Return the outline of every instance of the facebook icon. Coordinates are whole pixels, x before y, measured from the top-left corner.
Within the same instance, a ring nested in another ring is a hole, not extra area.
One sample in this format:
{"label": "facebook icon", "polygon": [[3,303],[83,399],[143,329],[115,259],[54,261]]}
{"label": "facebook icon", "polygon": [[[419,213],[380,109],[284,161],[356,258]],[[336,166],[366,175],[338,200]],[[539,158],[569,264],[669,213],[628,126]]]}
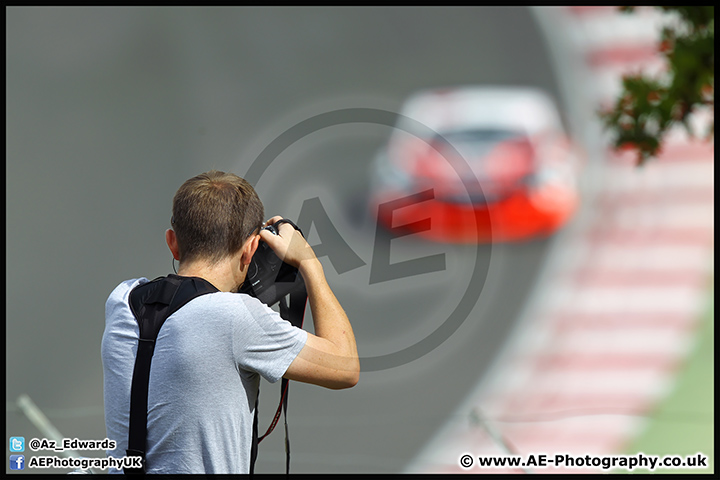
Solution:
{"label": "facebook icon", "polygon": [[10,455],[9,459],[10,461],[10,469],[13,470],[23,470],[24,468],[24,455]]}

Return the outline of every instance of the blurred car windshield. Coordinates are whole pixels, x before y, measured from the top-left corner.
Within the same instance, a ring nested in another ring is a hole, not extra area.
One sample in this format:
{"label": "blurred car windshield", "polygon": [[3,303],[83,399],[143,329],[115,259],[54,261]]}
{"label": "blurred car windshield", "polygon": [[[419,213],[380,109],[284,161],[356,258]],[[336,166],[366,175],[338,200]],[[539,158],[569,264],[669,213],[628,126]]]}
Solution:
{"label": "blurred car windshield", "polygon": [[471,130],[461,130],[445,132],[436,136],[431,143],[433,147],[438,149],[443,156],[453,154],[452,147],[465,159],[473,163],[488,155],[488,153],[500,143],[512,140],[520,140],[525,138],[524,132],[500,129],[473,129]]}

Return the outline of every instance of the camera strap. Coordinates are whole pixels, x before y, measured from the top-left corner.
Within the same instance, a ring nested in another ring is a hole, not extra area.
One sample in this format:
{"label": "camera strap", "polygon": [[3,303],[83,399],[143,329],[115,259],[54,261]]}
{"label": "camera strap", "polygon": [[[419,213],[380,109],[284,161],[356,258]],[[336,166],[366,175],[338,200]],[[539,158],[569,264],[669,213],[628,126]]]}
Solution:
{"label": "camera strap", "polygon": [[[277,275],[286,281],[276,282],[265,290],[257,291],[251,287],[247,288],[245,292],[256,297],[266,304],[271,307],[278,303],[280,316],[291,323],[294,327],[302,328],[308,296],[303,278],[296,269],[284,263]],[[272,421],[266,432],[262,436],[258,436],[257,426],[258,422],[258,404],[256,400],[255,409],[255,419],[253,429],[253,441],[251,453],[250,474],[254,473],[254,469],[257,457],[258,444],[274,430],[282,413],[284,420],[286,460],[286,474],[289,474],[290,462],[290,447],[287,417],[288,391],[289,381],[283,377],[281,382],[280,395],[280,401]],[[304,236],[302,230],[293,222],[284,218],[273,224],[276,234],[278,226],[284,223],[288,223]],[[288,283],[287,279],[293,279]]]}
{"label": "camera strap", "polygon": [[[283,413],[285,434],[286,466],[286,474],[289,474],[290,460],[290,448],[287,418],[288,389],[289,381],[284,378],[281,380],[280,397],[280,401],[272,421],[266,432],[261,436],[257,437],[258,410],[256,401],[253,445],[251,459],[250,473],[254,473],[254,467],[257,456],[257,445],[274,430],[279,420],[280,415]],[[303,288],[289,293],[289,304],[284,297],[278,301],[281,317],[288,321],[293,325],[302,329],[304,318],[304,314],[307,302],[307,291]]]}
{"label": "camera strap", "polygon": [[139,325],[139,339],[132,381],[127,456],[140,456],[142,460],[142,468],[124,468],[124,474],[146,474],[146,450],[148,392],[150,368],[156,340],[159,332],[166,319],[191,300],[203,294],[218,292],[219,290],[206,280],[196,277],[182,277],[171,274],[166,277],[159,277],[154,280],[135,287],[129,294],[129,306]]}

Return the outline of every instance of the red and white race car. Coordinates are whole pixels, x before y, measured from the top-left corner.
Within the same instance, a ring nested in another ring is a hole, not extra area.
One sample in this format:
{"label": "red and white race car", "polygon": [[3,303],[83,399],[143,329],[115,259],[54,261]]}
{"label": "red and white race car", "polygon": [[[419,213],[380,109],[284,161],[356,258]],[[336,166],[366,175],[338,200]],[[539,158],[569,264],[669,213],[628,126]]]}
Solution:
{"label": "red and white race car", "polygon": [[571,218],[580,201],[577,189],[578,159],[576,150],[564,130],[555,104],[545,92],[534,88],[467,86],[421,91],[410,97],[401,109],[396,126],[387,144],[377,155],[373,163],[370,196],[370,210],[376,213],[379,224],[389,229],[414,233],[435,241],[461,243],[518,241],[551,235]]}

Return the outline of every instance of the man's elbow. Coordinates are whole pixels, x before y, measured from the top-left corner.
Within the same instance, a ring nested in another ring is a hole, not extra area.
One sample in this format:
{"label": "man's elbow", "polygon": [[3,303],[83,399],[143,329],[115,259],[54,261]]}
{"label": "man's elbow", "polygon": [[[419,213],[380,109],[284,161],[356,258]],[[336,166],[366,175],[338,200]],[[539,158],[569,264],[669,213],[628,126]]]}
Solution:
{"label": "man's elbow", "polygon": [[358,366],[358,369],[349,377],[347,382],[345,388],[351,388],[355,386],[356,386],[359,381],[359,377],[360,371]]}
{"label": "man's elbow", "polygon": [[332,389],[338,390],[351,388],[355,386],[359,381],[360,369],[359,362],[353,369],[349,369],[341,373],[343,375],[339,375],[335,382],[327,386]]}

